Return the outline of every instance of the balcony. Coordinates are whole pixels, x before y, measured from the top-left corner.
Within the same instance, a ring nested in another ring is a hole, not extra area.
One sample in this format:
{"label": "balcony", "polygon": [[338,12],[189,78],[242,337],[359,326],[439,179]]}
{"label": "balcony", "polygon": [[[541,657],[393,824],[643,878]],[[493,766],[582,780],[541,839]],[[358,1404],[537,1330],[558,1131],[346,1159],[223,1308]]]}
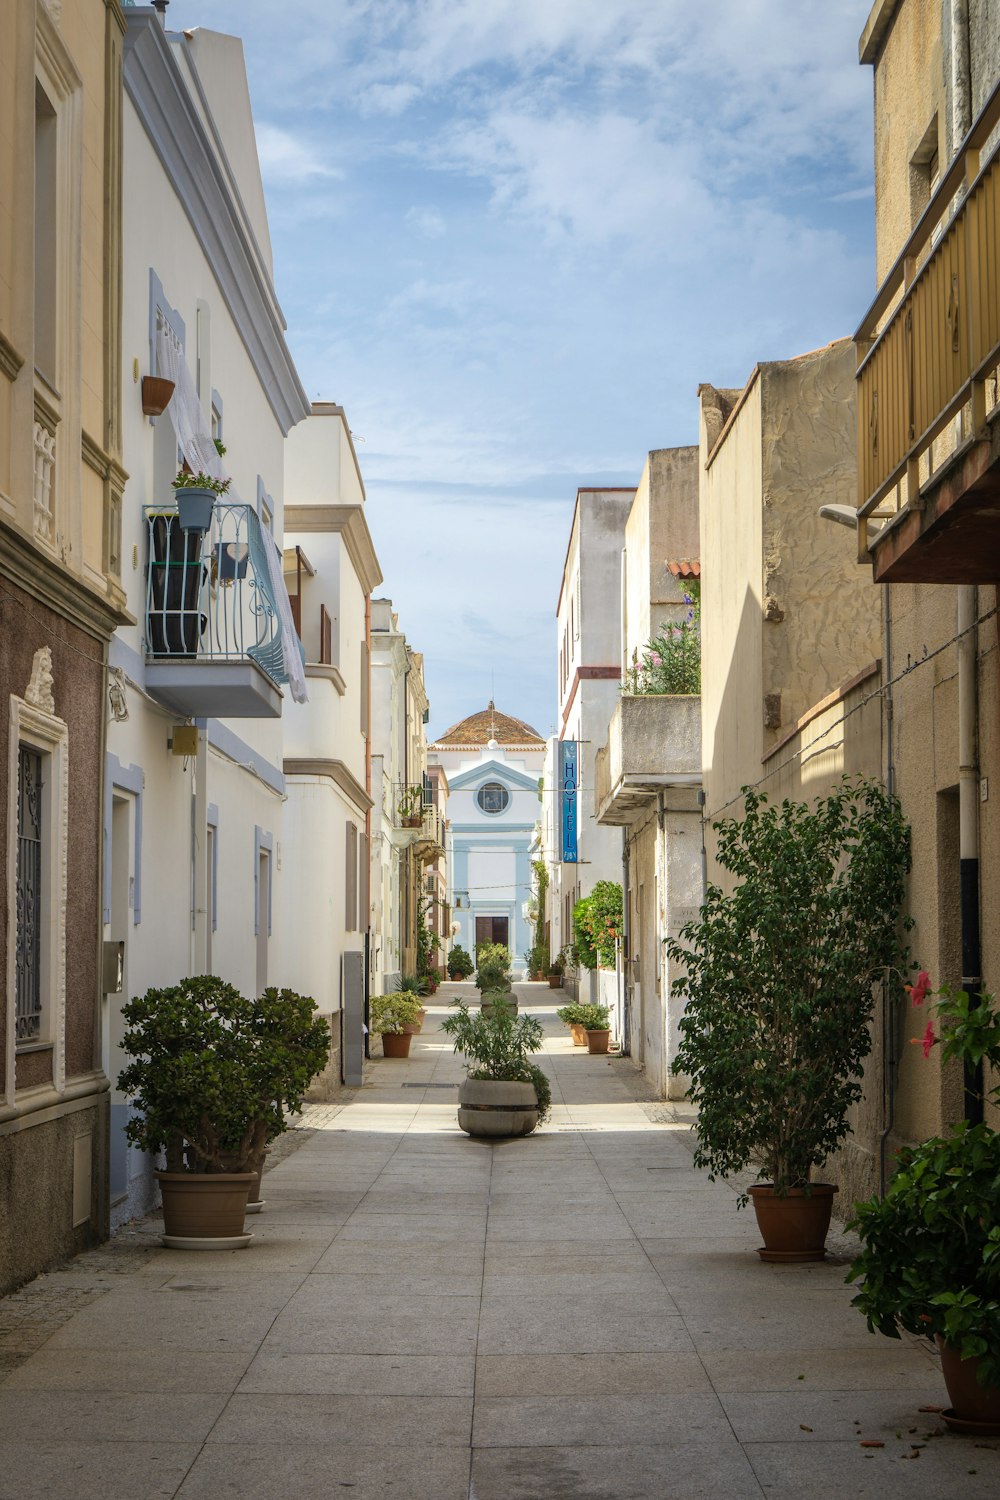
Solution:
{"label": "balcony", "polygon": [[610,723],[608,743],[597,752],[595,770],[595,802],[597,822],[605,826],[629,825],[647,816],[662,794],[666,805],[685,810],[696,808],[701,781],[701,696],[649,695],[622,695]]}
{"label": "balcony", "polygon": [[425,786],[419,783],[386,783],[383,801],[384,815],[389,826],[391,842],[398,848],[412,848],[425,861],[432,859],[443,850],[443,825],[438,808],[429,800]]}
{"label": "balcony", "polygon": [[148,551],[145,618],[146,688],[152,698],[184,717],[277,718],[281,715],[283,672],[281,630],[259,520],[252,507],[220,501],[215,506],[211,529],[205,533],[181,530],[174,507],[152,507],[145,510]]}
{"label": "balcony", "polygon": [[994,583],[1000,534],[1000,424],[997,420],[996,376],[1000,355],[1000,285],[996,271],[1000,237],[1000,145],[982,163],[979,155],[1000,122],[1000,89],[998,85],[942,181],[858,330],[858,560],[873,562],[876,582]]}

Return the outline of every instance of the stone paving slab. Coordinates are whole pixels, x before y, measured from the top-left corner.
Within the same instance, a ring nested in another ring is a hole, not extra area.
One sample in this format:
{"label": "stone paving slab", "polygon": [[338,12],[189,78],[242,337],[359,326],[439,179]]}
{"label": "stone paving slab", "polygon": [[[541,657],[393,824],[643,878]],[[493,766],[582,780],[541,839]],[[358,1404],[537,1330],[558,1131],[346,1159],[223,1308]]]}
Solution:
{"label": "stone paving slab", "polygon": [[[447,1004],[435,1004],[408,1062],[373,1060],[363,1087],[334,1106],[308,1107],[296,1128],[276,1143],[264,1180],[265,1211],[250,1223],[255,1238],[248,1250],[201,1256],[161,1248],[154,1218],[0,1302],[0,1500],[326,1500],[343,1492],[356,1500],[861,1500],[971,1500],[1000,1494],[1000,1446],[947,1435],[919,1406],[945,1404],[937,1362],[927,1343],[870,1336],[843,1281],[852,1243],[835,1225],[827,1262],[810,1266],[762,1266],[753,1214],[735,1211],[739,1185],[711,1184],[692,1168],[689,1111],[654,1099],[628,1060],[592,1059],[573,1049],[546,986],[521,986],[522,1006],[540,1006],[555,1104],[551,1121],[529,1138],[492,1145],[468,1140],[456,1127],[454,1093],[426,1086],[463,1076],[439,1029]],[[860,1449],[859,1432],[886,1445]]]}

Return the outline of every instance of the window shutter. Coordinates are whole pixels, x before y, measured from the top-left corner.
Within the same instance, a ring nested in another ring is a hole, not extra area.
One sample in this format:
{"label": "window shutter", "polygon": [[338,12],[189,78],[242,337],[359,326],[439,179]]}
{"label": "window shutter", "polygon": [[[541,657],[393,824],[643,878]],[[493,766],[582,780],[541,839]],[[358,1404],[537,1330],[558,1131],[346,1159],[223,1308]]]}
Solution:
{"label": "window shutter", "polygon": [[361,859],[360,879],[361,903],[359,930],[366,931],[370,924],[370,906],[371,902],[370,889],[370,842],[366,833],[360,835]]}
{"label": "window shutter", "polygon": [[357,931],[358,885],[358,832],[356,824],[349,821],[346,826],[346,879],[345,883],[346,899],[345,924],[347,931]]}
{"label": "window shutter", "polygon": [[320,663],[332,666],[332,620],[326,609],[325,605],[320,604]]}

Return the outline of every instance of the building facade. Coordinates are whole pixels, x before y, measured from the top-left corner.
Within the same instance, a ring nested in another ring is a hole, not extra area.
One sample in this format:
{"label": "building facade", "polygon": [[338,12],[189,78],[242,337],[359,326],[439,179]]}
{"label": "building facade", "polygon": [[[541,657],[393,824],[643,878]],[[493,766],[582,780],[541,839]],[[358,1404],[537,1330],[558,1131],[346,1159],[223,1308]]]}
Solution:
{"label": "building facade", "polygon": [[[371,808],[369,596],[383,580],[365,517],[365,491],[344,409],[332,403],[314,403],[310,417],[289,435],[285,468],[285,572],[298,633],[304,649],[309,698],[305,704],[288,703],[283,714],[283,768],[286,788],[280,918],[276,924],[277,970],[286,984],[314,999],[330,1028],[332,1045],[328,1068],[311,1084],[310,1097],[332,1099],[343,1081],[342,1022],[345,1001],[362,1007],[370,932]],[[352,1077],[357,1075],[358,1059],[352,1059]]]}
{"label": "building facade", "polygon": [[121,412],[121,77],[125,22],[118,0],[83,0],[71,7],[25,0],[0,3],[0,490],[0,756],[5,778],[0,803],[0,947],[5,973],[0,1029],[0,1293],[107,1233],[108,1081],[101,1053],[103,961],[100,915],[103,774],[108,698],[107,660],[110,636],[125,612],[120,527],[123,468]]}
{"label": "building facade", "polygon": [[[155,1198],[151,1161],[125,1141],[131,1105],[115,1083],[123,1065],[121,1005],[126,998],[204,972],[218,973],[248,995],[289,980],[276,953],[276,920],[282,906],[285,781],[282,716],[292,698],[288,661],[302,672],[281,566],[285,438],[310,410],[287,347],[278,301],[240,39],[206,31],[171,33],[153,8],[131,8],[125,12],[123,364],[127,377],[123,430],[128,477],[121,518],[122,571],[131,622],[118,627],[110,650],[114,695],[104,769],[103,923],[105,941],[121,947],[120,989],[105,993],[104,1067],[111,1081],[111,1212],[113,1225],[147,1209]],[[232,488],[216,500],[207,531],[182,529],[172,482],[182,461],[190,470],[229,476]]]}
{"label": "building facade", "polygon": [[529,912],[533,885],[531,862],[537,839],[545,743],[527,723],[501,713],[491,701],[486,709],[459,722],[428,747],[428,766],[441,768],[447,775],[449,790],[449,872],[452,939],[474,956],[480,943],[501,943],[510,950],[514,974],[523,978],[527,972],[527,954],[533,938]]}

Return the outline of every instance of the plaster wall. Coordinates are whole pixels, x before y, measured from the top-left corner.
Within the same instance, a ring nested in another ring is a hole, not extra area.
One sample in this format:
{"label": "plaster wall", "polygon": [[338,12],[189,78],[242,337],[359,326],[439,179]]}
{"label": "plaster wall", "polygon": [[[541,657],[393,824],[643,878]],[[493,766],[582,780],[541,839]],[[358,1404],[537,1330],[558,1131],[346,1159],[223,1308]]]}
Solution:
{"label": "plaster wall", "polygon": [[669,622],[684,619],[688,607],[683,599],[688,585],[669,571],[669,561],[698,560],[700,543],[698,523],[698,447],[653,450],[648,456],[627,521],[624,541],[625,559],[624,580],[625,596],[622,613],[623,665],[631,665],[633,658]]}
{"label": "plaster wall", "polygon": [[715,392],[702,394],[700,433],[700,555],[702,566],[702,762],[707,817],[711,818],[735,798],[748,778],[747,769],[759,766],[764,746],[762,701],[763,650],[762,631],[762,549],[763,541],[761,417],[761,383],[755,379],[725,441],[707,468],[710,425],[705,420]]}

